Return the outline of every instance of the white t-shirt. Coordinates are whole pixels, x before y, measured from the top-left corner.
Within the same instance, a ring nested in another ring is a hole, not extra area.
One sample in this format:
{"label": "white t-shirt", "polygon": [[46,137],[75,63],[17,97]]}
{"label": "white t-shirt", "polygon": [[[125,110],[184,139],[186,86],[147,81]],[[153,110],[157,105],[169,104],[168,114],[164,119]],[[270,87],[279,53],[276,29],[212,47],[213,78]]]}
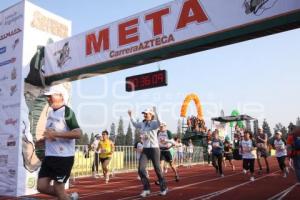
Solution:
{"label": "white t-shirt", "polygon": [[254,150],[252,150],[254,146],[253,141],[249,139],[248,141],[244,140],[242,140],[240,145],[242,149],[242,155],[243,159],[256,159],[257,155],[256,157],[256,151]]}
{"label": "white t-shirt", "polygon": [[92,146],[96,154],[97,153],[101,153],[99,152],[101,151],[97,150],[99,143],[100,140],[99,139],[95,139],[91,146]]}
{"label": "white t-shirt", "polygon": [[[64,106],[55,111],[52,109],[49,111],[47,120],[46,125],[46,129],[52,129],[58,132],[64,132],[72,130],[79,128],[74,112],[68,107]],[[46,139],[45,144],[45,156],[67,157],[74,156],[75,152],[75,139],[54,138],[56,139],[54,140],[50,140]]]}
{"label": "white t-shirt", "polygon": [[286,147],[284,141],[280,139],[279,142],[276,138],[274,141],[274,144],[276,152],[276,157],[280,157],[288,155],[287,154],[287,152]]}
{"label": "white t-shirt", "polygon": [[177,146],[178,144],[177,149],[177,151],[181,153],[183,153],[184,149],[184,147],[182,143],[178,143]]}
{"label": "white t-shirt", "polygon": [[190,142],[187,148],[187,152],[189,153],[193,153],[194,147],[195,146],[191,143]]}

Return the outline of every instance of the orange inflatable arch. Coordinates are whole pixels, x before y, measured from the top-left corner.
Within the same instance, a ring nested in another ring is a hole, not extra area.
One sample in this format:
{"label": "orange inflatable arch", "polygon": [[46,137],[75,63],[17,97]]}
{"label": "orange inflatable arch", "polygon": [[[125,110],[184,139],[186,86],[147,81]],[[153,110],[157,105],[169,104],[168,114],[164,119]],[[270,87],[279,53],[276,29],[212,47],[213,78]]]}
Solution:
{"label": "orange inflatable arch", "polygon": [[197,110],[197,117],[202,120],[203,120],[204,116],[203,115],[202,105],[201,105],[199,97],[196,94],[192,93],[188,95],[187,95],[181,107],[181,112],[180,116],[182,117],[186,117],[187,109],[189,105],[190,101],[192,101],[193,100],[196,106]]}

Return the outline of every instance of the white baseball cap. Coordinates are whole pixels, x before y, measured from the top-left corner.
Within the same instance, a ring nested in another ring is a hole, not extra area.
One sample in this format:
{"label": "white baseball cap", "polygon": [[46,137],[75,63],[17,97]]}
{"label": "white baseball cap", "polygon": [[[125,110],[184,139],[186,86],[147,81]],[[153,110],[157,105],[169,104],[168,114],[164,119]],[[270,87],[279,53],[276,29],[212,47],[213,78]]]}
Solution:
{"label": "white baseball cap", "polygon": [[65,87],[61,84],[58,85],[55,85],[50,87],[44,94],[46,96],[48,96],[56,94],[61,94],[63,97],[65,103],[67,103],[69,95],[68,97],[68,93]]}
{"label": "white baseball cap", "polygon": [[160,122],[160,126],[167,126],[166,122],[162,122],[164,121]]}
{"label": "white baseball cap", "polygon": [[145,109],[142,113],[142,114],[146,113],[150,113],[150,114],[154,115],[153,109],[152,108],[149,108]]}

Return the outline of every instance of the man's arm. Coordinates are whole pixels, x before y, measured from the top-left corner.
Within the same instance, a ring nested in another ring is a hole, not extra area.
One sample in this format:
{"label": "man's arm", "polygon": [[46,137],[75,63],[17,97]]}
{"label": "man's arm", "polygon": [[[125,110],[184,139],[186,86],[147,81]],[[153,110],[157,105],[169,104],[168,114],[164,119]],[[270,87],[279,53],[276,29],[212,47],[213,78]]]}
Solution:
{"label": "man's arm", "polygon": [[47,129],[44,133],[44,137],[47,139],[50,139],[55,140],[55,138],[72,139],[79,139],[81,136],[82,132],[80,128],[75,129],[70,131],[60,132],[55,131],[51,129]]}

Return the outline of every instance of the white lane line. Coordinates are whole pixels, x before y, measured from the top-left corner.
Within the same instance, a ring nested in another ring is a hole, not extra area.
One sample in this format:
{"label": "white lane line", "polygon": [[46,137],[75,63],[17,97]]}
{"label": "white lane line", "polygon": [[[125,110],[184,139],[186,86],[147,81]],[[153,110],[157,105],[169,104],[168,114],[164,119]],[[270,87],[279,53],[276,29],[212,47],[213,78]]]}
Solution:
{"label": "white lane line", "polygon": [[[118,189],[107,190],[100,192],[94,192],[87,194],[80,195],[80,199],[84,199],[92,196],[96,196],[105,194],[109,193],[113,193],[123,191],[139,188],[140,188],[143,186],[140,184],[136,185],[130,186],[127,187],[123,187]],[[195,176],[196,175],[192,176],[189,176],[181,178],[179,179],[182,180],[187,179],[189,178],[205,176],[209,174],[215,174],[213,173],[205,173],[207,174],[202,174]],[[175,181],[173,180],[167,180],[169,181],[165,181],[168,182]],[[154,183],[151,183],[151,185],[154,185]]]}
{"label": "white lane line", "polygon": [[[216,181],[222,179],[226,179],[228,177],[235,176],[239,174],[242,174],[242,172],[238,173],[236,173],[222,177],[215,178],[202,181],[193,183],[192,184],[188,184],[183,186],[174,187],[174,188],[168,190],[168,192],[174,191],[186,188],[197,185],[213,181]],[[131,199],[133,200],[144,199],[142,198],[138,195],[135,195],[137,196],[133,196],[119,199],[116,200],[127,200]],[[148,196],[147,197],[155,196],[159,194],[159,192],[155,192],[153,193],[152,193]]]}
{"label": "white lane line", "polygon": [[295,183],[295,184],[282,191],[271,197],[266,200],[280,200],[282,199],[294,189],[298,184],[299,183]]}
{"label": "white lane line", "polygon": [[190,200],[198,200],[196,199],[208,200],[212,198],[220,195],[227,192],[235,189],[250,183],[263,179],[272,175],[278,172],[280,172],[278,171],[280,170],[276,171],[272,173],[258,178],[253,181],[248,181],[231,187],[227,188],[211,193],[204,195],[203,195],[189,199]]}

